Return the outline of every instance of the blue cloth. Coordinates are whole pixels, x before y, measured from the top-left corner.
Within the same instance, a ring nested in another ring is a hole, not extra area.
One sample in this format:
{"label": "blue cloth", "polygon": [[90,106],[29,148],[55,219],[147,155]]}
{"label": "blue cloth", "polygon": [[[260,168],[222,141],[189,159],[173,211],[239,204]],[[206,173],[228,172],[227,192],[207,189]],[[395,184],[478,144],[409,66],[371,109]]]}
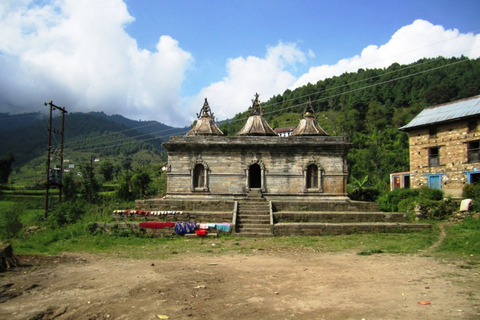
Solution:
{"label": "blue cloth", "polygon": [[230,232],[230,224],[228,223],[221,223],[223,224],[218,224],[216,225],[216,229],[219,231]]}

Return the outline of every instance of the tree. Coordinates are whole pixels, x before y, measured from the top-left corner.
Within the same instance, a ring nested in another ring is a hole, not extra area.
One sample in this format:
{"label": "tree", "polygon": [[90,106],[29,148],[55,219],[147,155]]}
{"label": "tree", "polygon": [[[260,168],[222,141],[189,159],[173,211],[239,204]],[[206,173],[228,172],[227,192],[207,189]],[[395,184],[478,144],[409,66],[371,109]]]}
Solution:
{"label": "tree", "polygon": [[99,169],[100,174],[102,174],[106,182],[108,182],[112,180],[114,175],[115,170],[115,166],[108,160],[104,160],[106,161],[103,161]]}
{"label": "tree", "polygon": [[81,165],[81,175],[82,177],[80,193],[83,199],[87,200],[90,203],[94,203],[98,197],[98,193],[100,189],[100,185],[95,178],[93,165],[89,164],[87,165]]}
{"label": "tree", "polygon": [[76,181],[75,181],[72,173],[70,173],[63,176],[62,188],[64,196],[65,201],[74,201],[77,197],[78,187]]}
{"label": "tree", "polygon": [[132,179],[131,177],[132,192],[136,199],[142,199],[146,196],[148,188],[148,186],[152,180],[151,179],[149,174],[145,172],[141,172],[133,175]]}
{"label": "tree", "polygon": [[1,157],[0,158],[0,183],[7,184],[12,170],[12,165],[14,161],[14,158],[11,152],[8,152],[5,156]]}

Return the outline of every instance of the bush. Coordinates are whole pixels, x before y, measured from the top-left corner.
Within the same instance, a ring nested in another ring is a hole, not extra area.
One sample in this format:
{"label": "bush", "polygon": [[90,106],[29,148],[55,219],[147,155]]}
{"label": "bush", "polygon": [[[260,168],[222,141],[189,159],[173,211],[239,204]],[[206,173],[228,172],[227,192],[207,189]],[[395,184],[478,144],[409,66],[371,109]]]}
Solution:
{"label": "bush", "polygon": [[5,240],[14,238],[18,236],[23,227],[23,226],[20,220],[21,215],[25,214],[26,210],[24,206],[20,205],[12,205],[0,211],[0,239]]}
{"label": "bush", "polygon": [[378,198],[379,207],[382,211],[399,212],[411,213],[415,210],[415,206],[418,206],[423,217],[429,219],[434,219],[443,220],[454,212],[456,208],[456,204],[448,200],[444,202],[444,194],[442,190],[427,188],[426,186],[419,189],[408,189],[400,188],[384,194]]}
{"label": "bush", "polygon": [[53,228],[57,228],[69,224],[74,223],[78,220],[83,216],[87,209],[88,205],[84,200],[78,200],[73,202],[65,202],[59,205],[56,209],[49,213],[47,220],[48,225]]}
{"label": "bush", "polygon": [[457,206],[454,202],[450,201],[445,201],[441,200],[439,201],[422,198],[418,200],[418,204],[422,217],[433,220],[444,220],[449,216],[456,210]]}
{"label": "bush", "polygon": [[413,189],[399,188],[384,194],[383,194],[378,198],[378,202],[380,210],[384,211],[393,212],[399,212],[399,205],[402,200],[402,208],[405,208],[409,203],[414,203],[414,199],[419,195],[419,189]]}
{"label": "bush", "polygon": [[473,184],[466,184],[463,188],[462,196],[467,199],[471,199],[473,200],[472,211],[479,212],[480,210],[480,184],[475,183]]}

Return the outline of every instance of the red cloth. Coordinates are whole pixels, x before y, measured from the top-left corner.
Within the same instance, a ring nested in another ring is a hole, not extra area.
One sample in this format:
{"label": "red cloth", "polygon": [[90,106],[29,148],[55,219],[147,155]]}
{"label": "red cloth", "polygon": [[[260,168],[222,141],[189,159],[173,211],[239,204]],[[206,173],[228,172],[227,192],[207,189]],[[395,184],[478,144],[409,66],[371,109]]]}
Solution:
{"label": "red cloth", "polygon": [[143,222],[139,224],[139,227],[144,228],[149,228],[156,229],[168,227],[174,227],[176,223],[172,222]]}

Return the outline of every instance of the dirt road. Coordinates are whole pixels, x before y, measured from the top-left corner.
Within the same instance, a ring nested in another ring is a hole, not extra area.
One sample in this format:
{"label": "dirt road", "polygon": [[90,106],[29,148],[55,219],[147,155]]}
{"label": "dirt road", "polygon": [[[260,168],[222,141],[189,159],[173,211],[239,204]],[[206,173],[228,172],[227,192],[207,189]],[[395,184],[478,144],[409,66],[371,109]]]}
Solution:
{"label": "dirt road", "polygon": [[[416,255],[397,255],[381,254],[362,256],[355,253],[271,252],[264,250],[247,254],[213,255],[178,255],[166,260],[143,259],[134,260],[91,255],[73,255],[45,258],[41,262],[27,256],[19,258],[32,266],[17,269],[0,277],[0,319],[167,319],[313,319],[480,319],[480,266],[447,263]],[[42,268],[36,265],[47,262]]]}

